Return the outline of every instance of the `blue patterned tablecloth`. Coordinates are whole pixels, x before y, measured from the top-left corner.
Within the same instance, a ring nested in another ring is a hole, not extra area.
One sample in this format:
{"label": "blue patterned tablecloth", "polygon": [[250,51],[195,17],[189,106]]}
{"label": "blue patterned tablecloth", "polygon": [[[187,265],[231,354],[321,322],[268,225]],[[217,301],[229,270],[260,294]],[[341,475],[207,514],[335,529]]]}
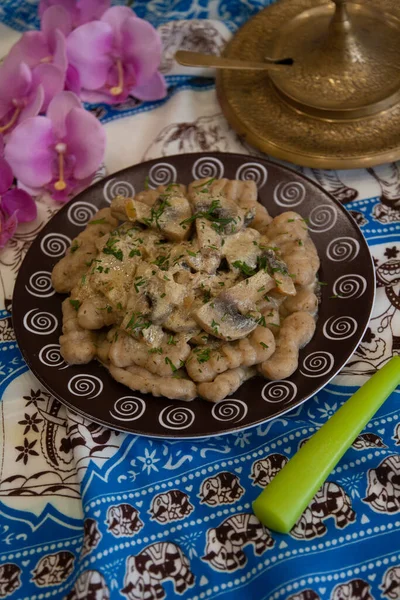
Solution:
{"label": "blue patterned tablecloth", "polygon": [[[304,441],[317,430],[366,378],[400,350],[400,164],[391,163],[365,172],[304,171],[347,206],[369,243],[376,267],[378,297],[366,336],[342,373],[315,397],[293,412],[254,429],[202,441],[168,442],[118,433],[94,424],[64,409],[31,375],[16,345],[10,312],[13,282],[27,248],[57,207],[45,197],[38,200],[39,214],[37,222],[22,226],[8,248],[0,253],[0,506],[0,598],[39,600],[46,598],[80,600],[181,598],[185,600],[216,598],[259,600],[400,600],[400,390],[395,392],[351,447],[288,536],[263,529],[251,512],[251,502]],[[170,88],[167,100],[156,103],[139,103],[133,99],[117,107],[90,107],[106,125],[110,144],[105,165],[112,170],[140,160],[186,151],[228,150],[259,154],[242,143],[227,125],[216,102],[213,80],[174,71],[172,56],[177,46],[214,52],[227,41],[231,31],[266,4],[258,0],[136,0],[135,11],[159,27],[165,47],[163,67]],[[18,30],[38,26],[35,3],[28,0],[3,0],[0,4],[0,20]]]}

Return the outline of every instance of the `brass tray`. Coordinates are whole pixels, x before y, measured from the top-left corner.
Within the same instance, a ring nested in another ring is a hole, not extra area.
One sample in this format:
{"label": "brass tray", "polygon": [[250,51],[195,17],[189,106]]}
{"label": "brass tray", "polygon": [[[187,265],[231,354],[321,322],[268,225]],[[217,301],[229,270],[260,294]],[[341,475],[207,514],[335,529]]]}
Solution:
{"label": "brass tray", "polygon": [[[260,72],[222,70],[217,75],[217,94],[224,113],[231,126],[250,144],[271,156],[307,167],[330,169],[346,169],[368,167],[400,159],[400,102],[383,105],[383,110],[366,116],[342,119],[338,118],[323,118],[308,114],[285,101],[269,76]],[[303,12],[320,7],[335,7],[330,0],[279,0],[256,15],[241,28],[226,47],[224,56],[252,61],[263,61],[265,56],[275,56],[278,32]],[[347,3],[352,12],[374,10],[386,15],[391,24],[400,28],[400,1],[392,0],[358,0],[358,3]],[[383,54],[391,52],[389,48],[381,50]],[[327,64],[327,78],[332,65]],[[371,81],[371,94],[374,86]]]}

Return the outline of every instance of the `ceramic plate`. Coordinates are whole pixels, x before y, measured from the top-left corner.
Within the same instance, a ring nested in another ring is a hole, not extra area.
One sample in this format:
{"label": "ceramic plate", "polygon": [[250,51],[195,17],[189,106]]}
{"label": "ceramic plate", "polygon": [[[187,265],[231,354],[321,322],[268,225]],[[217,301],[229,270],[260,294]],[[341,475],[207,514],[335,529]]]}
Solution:
{"label": "ceramic plate", "polygon": [[[13,299],[13,322],[19,346],[31,370],[52,395],[67,406],[86,417],[115,429],[151,436],[188,438],[217,435],[254,426],[292,409],[319,391],[345,364],[362,338],[372,310],[375,286],[373,265],[368,247],[358,227],[343,207],[318,186],[300,174],[271,162],[246,156],[224,153],[178,155],[146,162],[126,169],[103,180],[84,191],[55,215],[34,241],[19,271]],[[273,216],[288,210],[296,211],[309,221],[309,228],[321,260],[319,279],[324,282],[316,332],[313,339],[300,353],[299,368],[288,380],[268,381],[260,377],[249,380],[230,398],[215,404],[199,399],[186,403],[136,393],[116,382],[96,360],[85,366],[68,366],[60,356],[61,310],[62,295],[56,293],[51,286],[51,272],[54,265],[64,254],[72,239],[80,233],[99,208],[107,206],[116,194],[130,196],[143,189],[146,177],[152,187],[173,182],[188,183],[194,179],[208,177],[256,180],[259,192],[259,199]]]}

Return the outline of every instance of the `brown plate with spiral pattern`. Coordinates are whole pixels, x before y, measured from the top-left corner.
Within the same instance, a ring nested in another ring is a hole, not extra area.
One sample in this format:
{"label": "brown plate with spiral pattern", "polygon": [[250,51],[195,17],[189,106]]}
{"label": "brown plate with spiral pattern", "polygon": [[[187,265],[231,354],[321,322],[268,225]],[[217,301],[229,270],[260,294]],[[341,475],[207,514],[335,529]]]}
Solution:
{"label": "brown plate with spiral pattern", "polygon": [[[373,304],[375,285],[373,265],[368,247],[357,225],[343,207],[320,187],[303,176],[287,168],[265,160],[229,153],[197,153],[166,157],[136,165],[114,174],[85,190],[55,215],[34,241],[19,271],[13,299],[13,322],[19,346],[31,370],[44,386],[61,402],[78,413],[111,428],[144,435],[167,438],[189,438],[215,436],[257,425],[291,410],[315,394],[341,370],[362,338],[368,323]],[[79,234],[98,209],[107,206],[116,194],[129,196],[143,189],[147,177],[152,187],[173,182],[187,183],[202,177],[253,179],[257,182],[260,202],[265,205],[272,216],[293,209],[309,221],[310,233],[319,253],[321,264],[319,279],[327,284],[323,286],[316,332],[312,340],[300,353],[299,368],[290,378],[282,381],[268,381],[260,377],[253,378],[242,385],[232,397],[215,404],[199,399],[186,403],[134,392],[115,381],[97,361],[83,366],[68,366],[60,356],[61,310],[62,295],[56,293],[51,286],[51,272],[55,264],[64,254],[72,239]]]}

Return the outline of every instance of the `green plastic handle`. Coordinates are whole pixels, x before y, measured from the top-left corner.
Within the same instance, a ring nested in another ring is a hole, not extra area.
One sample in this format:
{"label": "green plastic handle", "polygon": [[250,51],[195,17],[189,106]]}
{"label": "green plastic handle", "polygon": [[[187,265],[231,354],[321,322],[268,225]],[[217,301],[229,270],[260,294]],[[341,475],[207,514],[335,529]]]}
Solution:
{"label": "green plastic handle", "polygon": [[388,397],[400,383],[400,356],[395,356],[366,382],[301,448],[275,477],[253,503],[254,513],[262,523],[272,530],[287,534],[292,528],[330,473],[359,434]]}

